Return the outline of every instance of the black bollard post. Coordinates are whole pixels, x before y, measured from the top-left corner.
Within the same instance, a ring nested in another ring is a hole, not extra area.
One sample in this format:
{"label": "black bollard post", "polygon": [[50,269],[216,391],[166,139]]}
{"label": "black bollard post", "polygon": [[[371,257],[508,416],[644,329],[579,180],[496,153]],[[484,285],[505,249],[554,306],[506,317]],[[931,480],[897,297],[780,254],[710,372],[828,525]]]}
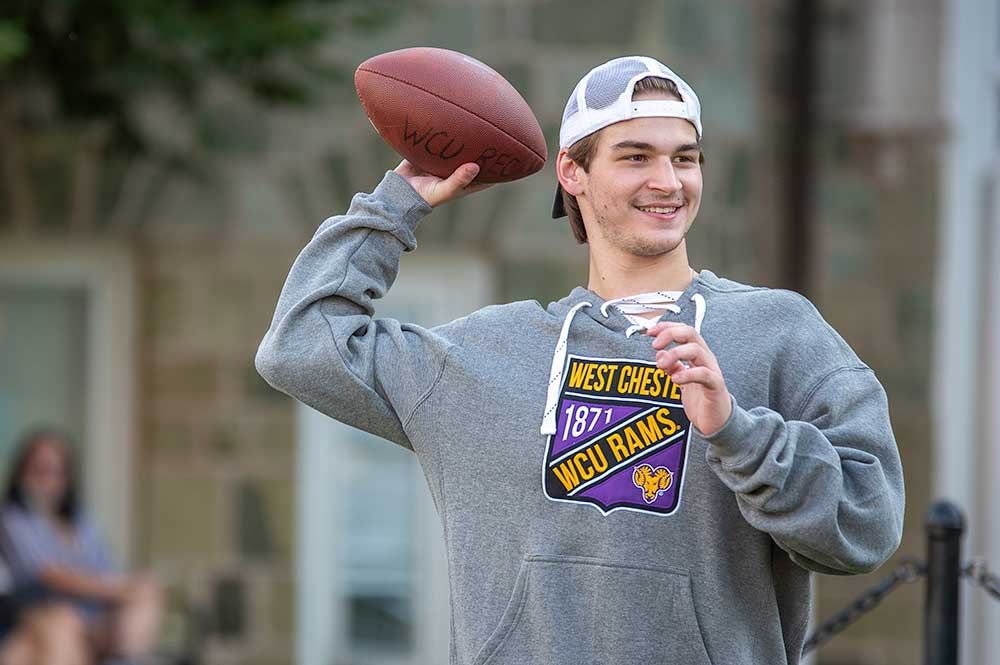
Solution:
{"label": "black bollard post", "polygon": [[964,529],[964,519],[961,510],[949,501],[938,501],[933,504],[928,512],[925,526],[927,537],[927,577],[924,622],[924,665],[957,665],[959,649],[959,619],[961,552],[961,539]]}

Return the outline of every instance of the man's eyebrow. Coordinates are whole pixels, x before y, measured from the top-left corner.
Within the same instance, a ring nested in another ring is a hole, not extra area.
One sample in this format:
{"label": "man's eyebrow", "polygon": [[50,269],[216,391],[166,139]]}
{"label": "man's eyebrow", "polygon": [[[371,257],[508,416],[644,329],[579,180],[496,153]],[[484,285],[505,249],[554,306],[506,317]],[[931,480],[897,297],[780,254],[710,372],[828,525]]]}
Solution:
{"label": "man's eyebrow", "polygon": [[[612,151],[631,149],[655,152],[657,147],[647,142],[629,140],[625,140],[611,146]],[[673,152],[678,152],[699,151],[701,146],[697,143],[688,143],[676,147]]]}
{"label": "man's eyebrow", "polygon": [[645,142],[629,140],[625,140],[615,144],[611,148],[612,151],[628,149],[633,149],[651,151],[655,151],[655,146]]}

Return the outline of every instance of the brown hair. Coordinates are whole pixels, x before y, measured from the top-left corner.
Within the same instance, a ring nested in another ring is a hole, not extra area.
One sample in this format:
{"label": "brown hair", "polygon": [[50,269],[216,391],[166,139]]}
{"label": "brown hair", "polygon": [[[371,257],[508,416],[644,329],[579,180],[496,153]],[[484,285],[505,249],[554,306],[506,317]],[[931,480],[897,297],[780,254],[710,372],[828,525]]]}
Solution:
{"label": "brown hair", "polygon": [[72,450],[73,446],[69,435],[55,428],[47,427],[40,427],[24,433],[16,445],[14,457],[11,463],[7,483],[3,498],[7,505],[13,504],[25,510],[29,509],[28,500],[23,485],[29,463],[40,446],[48,443],[53,444],[62,457],[67,481],[66,489],[57,506],[57,513],[68,525],[74,522],[80,510],[77,467]]}
{"label": "brown hair", "polygon": [[[572,144],[567,150],[567,156],[587,173],[597,147],[601,129]],[[659,77],[650,76],[637,81],[633,89],[633,100],[644,94],[655,93],[665,93],[680,101],[681,95],[675,83],[671,80]],[[560,188],[564,208],[574,237],[579,244],[587,243],[587,234],[576,198]],[[704,153],[699,153],[699,163],[704,164]]]}

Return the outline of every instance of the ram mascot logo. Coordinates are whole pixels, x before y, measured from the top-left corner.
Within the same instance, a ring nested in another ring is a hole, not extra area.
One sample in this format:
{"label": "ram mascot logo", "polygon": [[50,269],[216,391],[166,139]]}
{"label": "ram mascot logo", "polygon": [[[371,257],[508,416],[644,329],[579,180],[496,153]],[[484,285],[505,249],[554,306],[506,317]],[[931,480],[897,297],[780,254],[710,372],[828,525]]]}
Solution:
{"label": "ram mascot logo", "polygon": [[637,487],[643,490],[643,499],[648,503],[652,503],[661,494],[667,491],[670,487],[673,481],[673,474],[666,468],[662,466],[654,468],[647,464],[643,464],[635,468],[633,474],[633,484]]}

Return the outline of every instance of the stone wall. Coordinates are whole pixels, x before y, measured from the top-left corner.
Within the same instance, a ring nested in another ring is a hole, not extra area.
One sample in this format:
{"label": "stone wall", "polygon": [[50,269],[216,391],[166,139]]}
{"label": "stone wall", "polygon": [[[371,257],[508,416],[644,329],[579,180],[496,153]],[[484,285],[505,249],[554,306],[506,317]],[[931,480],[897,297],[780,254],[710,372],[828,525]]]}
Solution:
{"label": "stone wall", "polygon": [[291,247],[256,246],[216,237],[158,239],[143,246],[144,293],[142,458],[138,464],[142,555],[168,582],[174,608],[197,607],[209,617],[208,661],[214,663],[290,663],[294,635],[295,451],[292,401],[268,387],[253,370],[255,348],[270,321],[274,300],[294,254]]}

